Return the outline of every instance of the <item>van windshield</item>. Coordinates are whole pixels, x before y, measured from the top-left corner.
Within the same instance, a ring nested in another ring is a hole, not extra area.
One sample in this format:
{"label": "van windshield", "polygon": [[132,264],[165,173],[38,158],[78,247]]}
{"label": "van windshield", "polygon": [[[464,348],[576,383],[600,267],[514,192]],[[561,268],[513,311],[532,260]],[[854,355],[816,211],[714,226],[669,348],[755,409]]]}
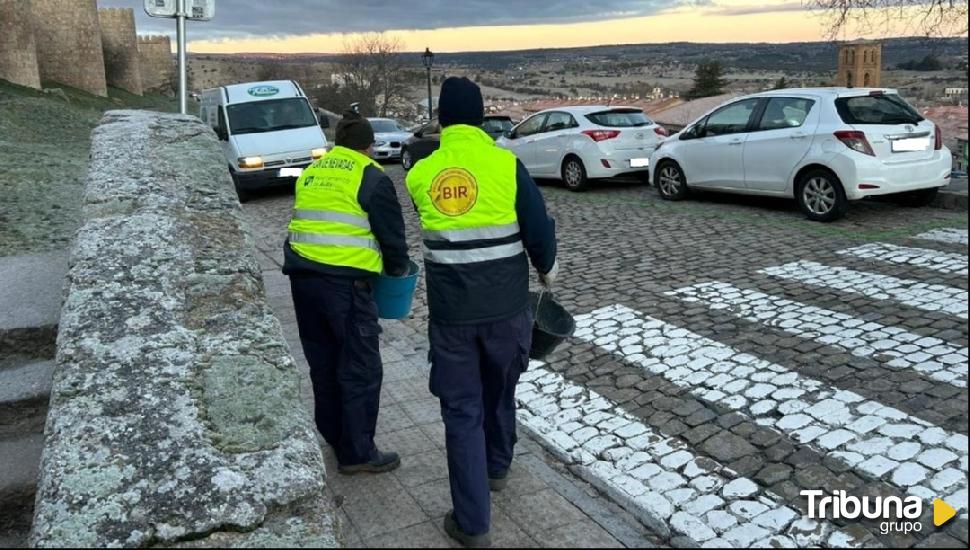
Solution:
{"label": "van windshield", "polygon": [[308,103],[304,98],[288,98],[284,99],[261,101],[231,105],[227,109],[231,130],[234,135],[242,134],[263,133],[291,129],[313,126],[319,124]]}

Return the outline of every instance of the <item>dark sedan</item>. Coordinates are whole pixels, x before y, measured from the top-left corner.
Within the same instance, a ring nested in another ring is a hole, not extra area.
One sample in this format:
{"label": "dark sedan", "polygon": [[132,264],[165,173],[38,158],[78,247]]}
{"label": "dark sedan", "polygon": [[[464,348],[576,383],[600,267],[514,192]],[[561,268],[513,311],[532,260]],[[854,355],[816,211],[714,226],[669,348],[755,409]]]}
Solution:
{"label": "dark sedan", "polygon": [[[418,128],[412,136],[404,141],[401,152],[401,159],[402,167],[406,170],[410,170],[416,162],[429,156],[439,148],[441,131],[439,121],[435,120]],[[513,121],[507,116],[489,115],[485,117],[482,129],[495,140],[513,127]]]}

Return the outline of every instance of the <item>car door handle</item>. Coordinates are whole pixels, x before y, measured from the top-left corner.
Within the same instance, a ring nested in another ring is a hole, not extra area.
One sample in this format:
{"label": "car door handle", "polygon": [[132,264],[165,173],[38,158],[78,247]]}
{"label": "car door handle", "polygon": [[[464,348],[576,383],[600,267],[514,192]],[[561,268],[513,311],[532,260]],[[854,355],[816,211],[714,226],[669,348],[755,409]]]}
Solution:
{"label": "car door handle", "polygon": [[790,136],[790,139],[795,140],[799,140],[804,139],[808,137],[807,134],[803,133],[795,133]]}
{"label": "car door handle", "polygon": [[734,139],[729,142],[729,145],[736,146],[741,145],[745,142],[744,141],[743,139]]}

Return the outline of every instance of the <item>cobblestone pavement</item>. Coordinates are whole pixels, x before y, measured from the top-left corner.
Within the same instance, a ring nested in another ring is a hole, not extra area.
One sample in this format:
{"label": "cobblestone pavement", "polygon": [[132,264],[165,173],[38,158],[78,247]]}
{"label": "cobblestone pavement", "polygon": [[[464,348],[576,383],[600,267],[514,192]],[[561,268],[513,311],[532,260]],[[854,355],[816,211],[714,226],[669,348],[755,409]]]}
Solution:
{"label": "cobblestone pavement", "polygon": [[[532,437],[521,464],[547,464],[573,487],[588,483],[603,495],[596,505],[618,505],[650,530],[650,541],[665,545],[755,546],[967,546],[967,216],[938,209],[905,209],[883,201],[856,203],[842,222],[825,225],[806,221],[791,202],[705,194],[679,204],[661,201],[652,188],[614,181],[578,195],[550,183],[542,188],[557,223],[563,272],[555,296],[578,318],[576,337],[524,376],[518,392],[520,426]],[[961,515],[939,530],[928,520],[918,534],[883,533],[878,523],[832,519],[817,523],[809,519],[804,489],[860,495],[941,498],[961,510]],[[528,506],[510,514],[502,501],[495,531],[521,532],[535,542],[548,542],[541,528],[579,546],[591,530],[572,528],[573,521],[592,521],[606,532],[601,544],[638,544],[616,533],[637,533],[636,529],[609,527],[597,513],[556,514],[571,519],[560,527],[527,519],[542,507]],[[247,204],[267,272],[267,285],[283,285],[276,272],[292,197],[272,194]],[[407,363],[412,382],[424,388],[427,367],[422,364],[427,310],[421,285],[412,318],[386,326],[391,349],[417,347]],[[335,479],[335,491],[346,491],[345,509],[360,538],[390,530],[360,519],[367,493]],[[395,400],[395,382],[388,382],[382,422],[432,420],[435,404],[423,393],[427,408],[417,411]],[[409,426],[393,431],[382,428],[382,438],[398,432],[399,447],[434,436],[427,427]],[[428,451],[441,479],[424,484],[445,499],[444,463],[439,448]],[[411,208],[406,207],[413,258],[420,258],[417,221]],[[375,480],[374,491],[396,496],[400,491]],[[393,164],[386,169],[400,185],[404,173]],[[529,498],[512,495],[507,506],[521,506]],[[430,526],[414,523],[413,532],[431,533]],[[425,512],[429,521],[444,511],[440,508]],[[295,324],[283,318],[295,341]],[[503,523],[502,512],[515,524]]]}

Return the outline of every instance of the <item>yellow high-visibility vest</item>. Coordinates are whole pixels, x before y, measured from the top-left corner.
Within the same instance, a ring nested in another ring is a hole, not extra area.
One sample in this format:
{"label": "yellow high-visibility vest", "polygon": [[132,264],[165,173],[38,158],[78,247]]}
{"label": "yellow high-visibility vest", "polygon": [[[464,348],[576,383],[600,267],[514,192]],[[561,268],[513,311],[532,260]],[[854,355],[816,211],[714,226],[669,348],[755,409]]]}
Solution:
{"label": "yellow high-visibility vest", "polygon": [[421,218],[425,261],[440,264],[468,264],[514,257],[524,253],[524,247],[520,239],[511,239],[520,233],[516,208],[517,183],[516,179],[517,159],[511,152],[497,147],[493,139],[481,129],[465,125],[455,125],[444,129],[441,136],[441,148],[416,164],[407,176],[407,187]]}
{"label": "yellow high-visibility vest", "polygon": [[358,196],[366,166],[373,166],[383,170],[377,163],[363,154],[341,146],[337,146],[306,169],[296,183],[294,214],[289,225],[289,240],[291,248],[299,255],[309,260],[328,265],[354,268],[373,273],[382,273],[383,265],[379,244],[371,229],[368,216],[359,203]]}

